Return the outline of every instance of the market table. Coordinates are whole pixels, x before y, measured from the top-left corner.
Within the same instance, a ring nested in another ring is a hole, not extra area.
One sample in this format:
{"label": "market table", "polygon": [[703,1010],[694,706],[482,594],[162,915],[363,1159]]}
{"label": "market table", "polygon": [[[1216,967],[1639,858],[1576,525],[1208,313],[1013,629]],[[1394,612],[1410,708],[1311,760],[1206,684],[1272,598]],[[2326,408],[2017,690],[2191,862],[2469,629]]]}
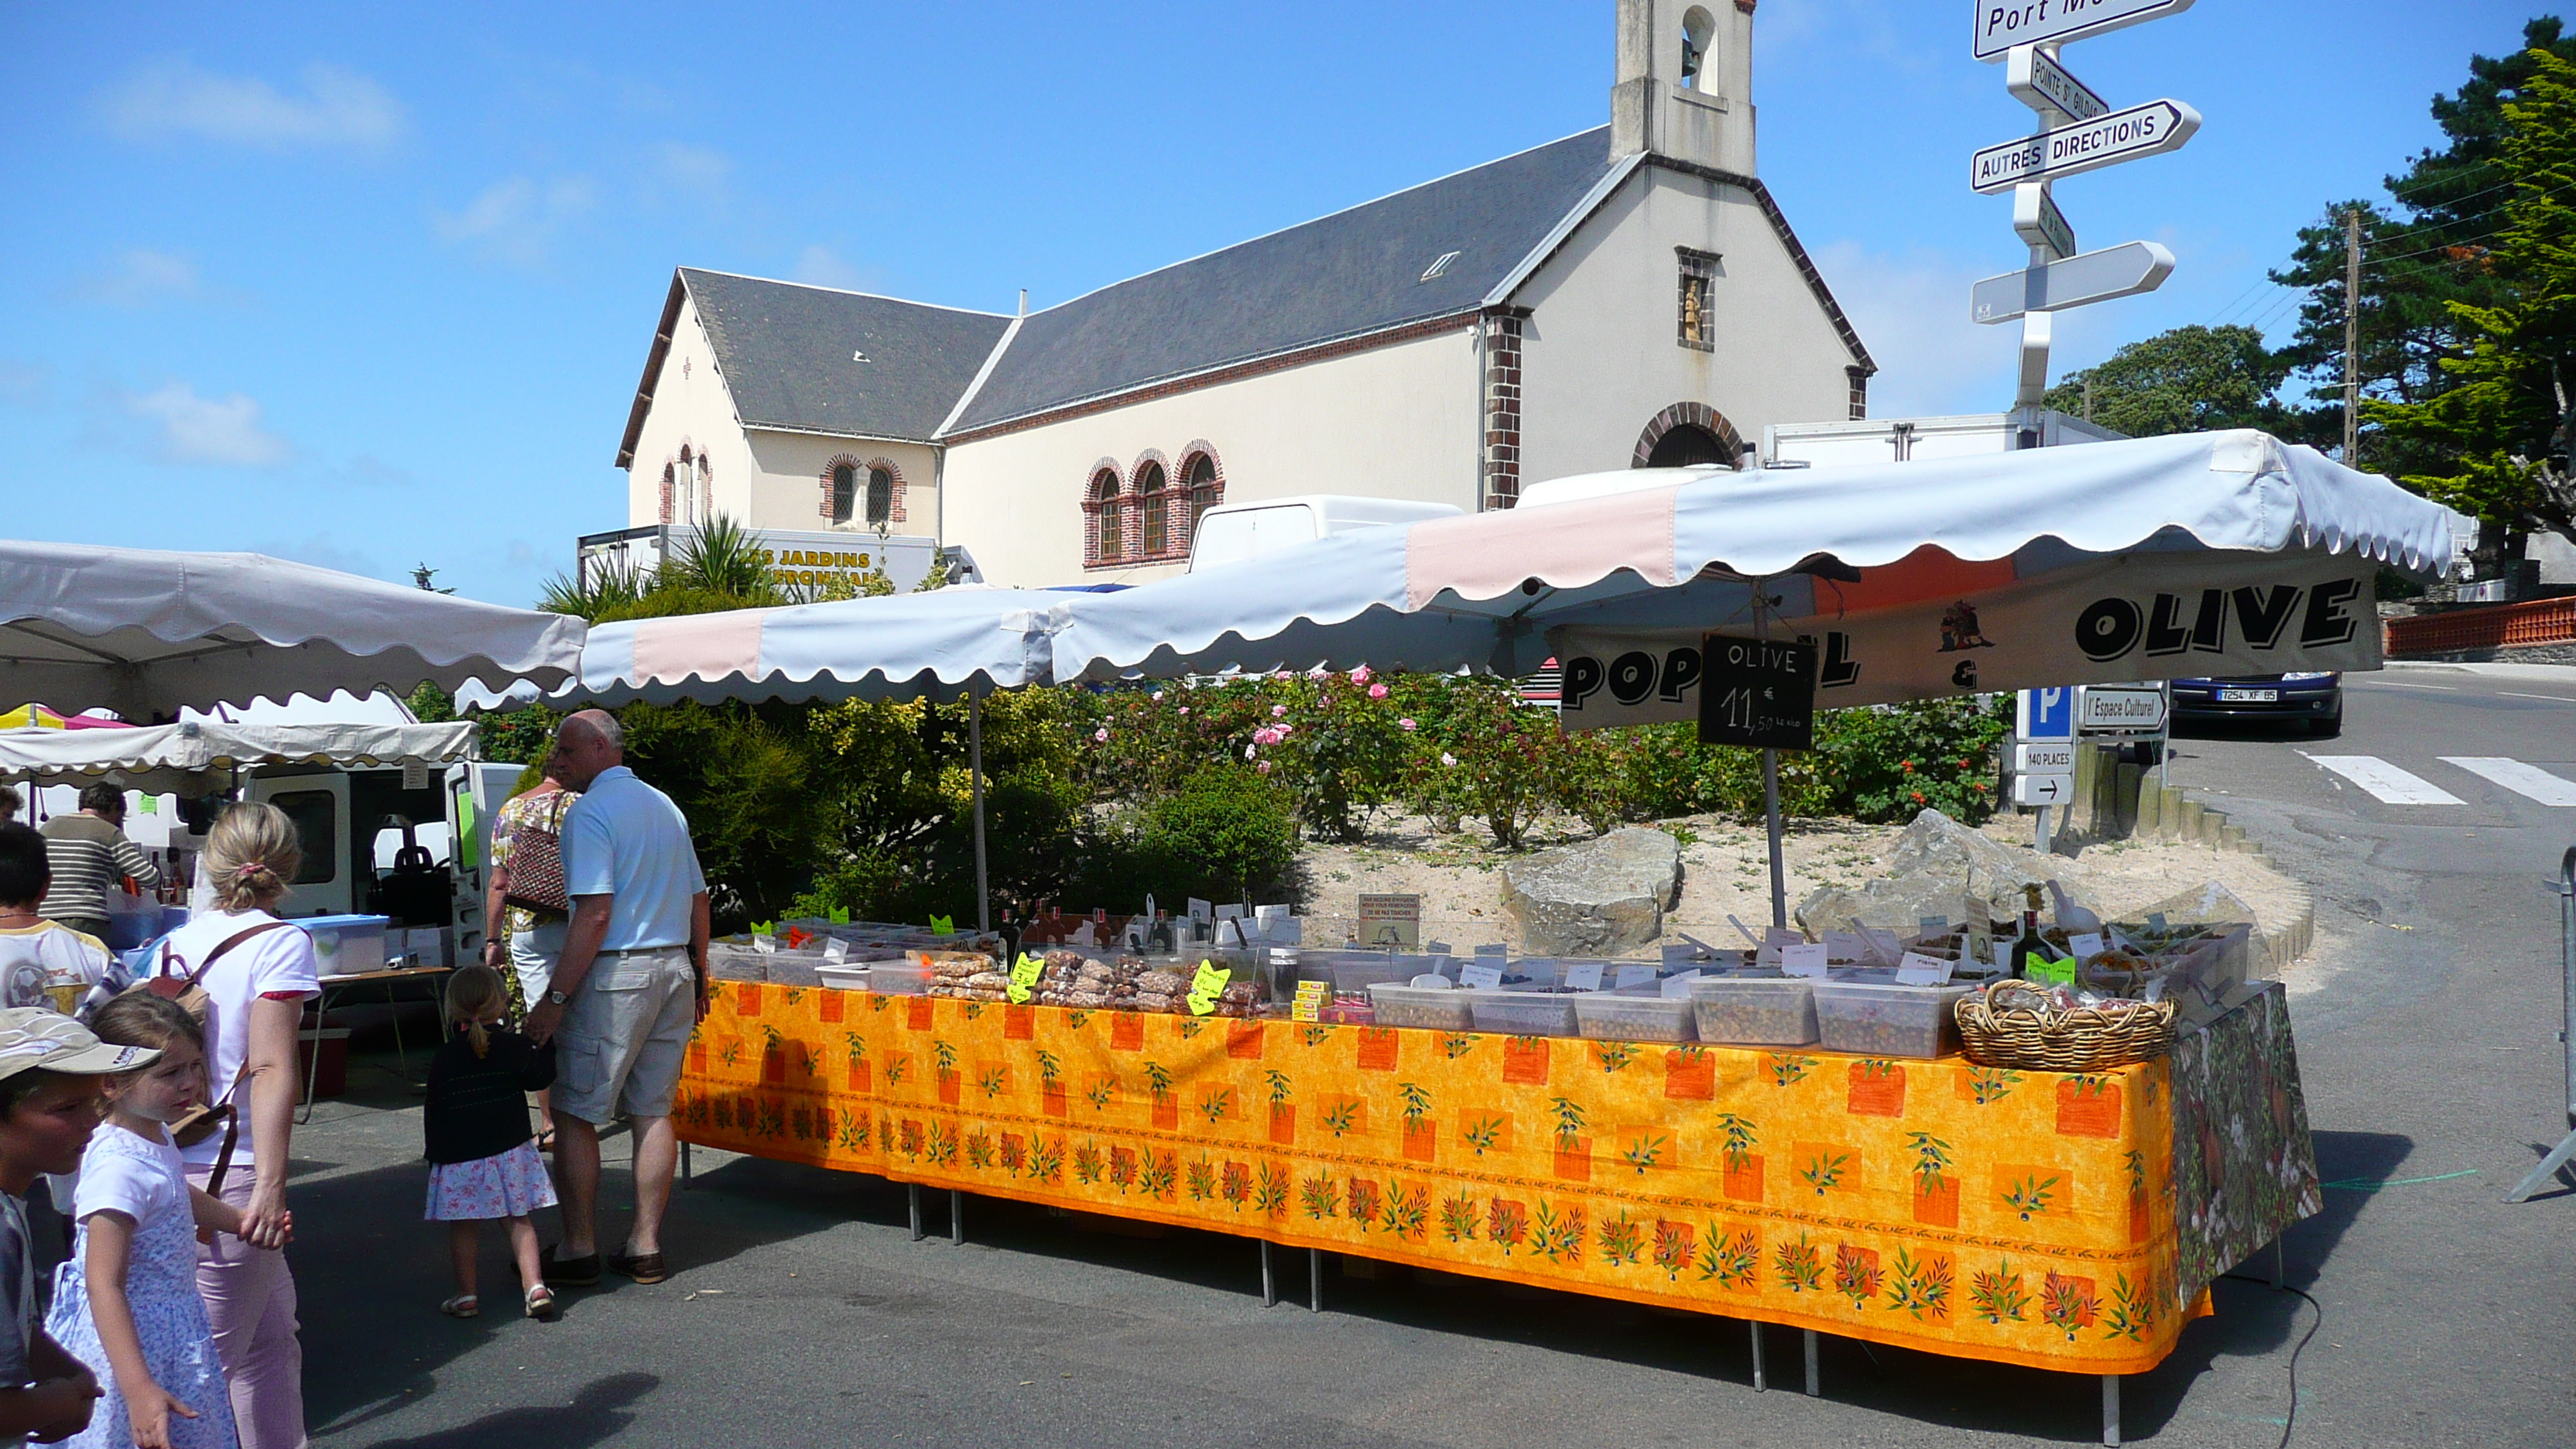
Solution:
{"label": "market table", "polygon": [[2321,1205],[2283,990],[2270,982],[2158,1060],[2095,1075],[1986,1069],[1963,1060],[1875,1060],[1819,1050],[1644,1044],[999,1005],[723,981],[689,1050],[675,1113],[685,1142],[941,1187],[2046,1369],[2116,1376],[2153,1368],[2208,1305],[2207,1284]]}

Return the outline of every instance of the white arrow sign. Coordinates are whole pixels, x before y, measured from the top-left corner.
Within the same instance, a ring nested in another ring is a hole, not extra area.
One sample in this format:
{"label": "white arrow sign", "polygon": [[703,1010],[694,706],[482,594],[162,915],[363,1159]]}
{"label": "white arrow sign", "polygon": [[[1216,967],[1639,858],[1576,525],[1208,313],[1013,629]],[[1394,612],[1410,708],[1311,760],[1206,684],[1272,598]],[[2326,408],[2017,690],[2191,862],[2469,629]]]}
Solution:
{"label": "white arrow sign", "polygon": [[2031,46],[2015,46],[2007,61],[2007,89],[2020,101],[2059,125],[2078,123],[2108,114],[2110,105],[2050,57]]}
{"label": "white arrow sign", "polygon": [[2155,290],[2172,271],[2176,262],[2171,252],[2157,243],[2134,242],[1979,281],[1972,290],[1972,320],[1983,325],[2011,321],[2028,313],[2060,310]]}
{"label": "white arrow sign", "polygon": [[2004,58],[2013,46],[2072,41],[2180,13],[2190,8],[2194,0],[1978,0],[1973,10],[1973,55],[1980,61],[1993,62]]}
{"label": "white arrow sign", "polygon": [[2020,183],[2059,178],[2179,149],[2198,129],[2202,119],[2192,107],[2171,99],[2161,99],[2072,126],[2053,129],[2023,139],[1979,150],[1972,157],[1972,190],[1996,194]]}
{"label": "white arrow sign", "polygon": [[2049,249],[2053,260],[2065,260],[2078,254],[2072,227],[2054,202],[2046,183],[2027,183],[2015,188],[2014,227],[2028,245]]}

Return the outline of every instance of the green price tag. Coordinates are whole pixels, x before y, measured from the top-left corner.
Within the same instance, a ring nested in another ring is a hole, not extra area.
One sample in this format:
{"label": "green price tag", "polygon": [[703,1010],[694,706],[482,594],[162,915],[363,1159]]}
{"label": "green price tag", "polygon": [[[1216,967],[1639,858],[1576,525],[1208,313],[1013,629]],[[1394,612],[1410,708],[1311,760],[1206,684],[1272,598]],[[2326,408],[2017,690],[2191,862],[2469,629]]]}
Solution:
{"label": "green price tag", "polygon": [[954,933],[954,922],[952,916],[931,916],[929,920],[929,928],[933,934],[946,935]]}
{"label": "green price tag", "polygon": [[2030,979],[2071,986],[2076,983],[2076,963],[2072,958],[2060,961],[2047,961],[2035,955],[2026,964],[2026,973]]}
{"label": "green price tag", "polygon": [[1214,1012],[1217,998],[1224,990],[1230,980],[1231,969],[1214,968],[1212,963],[1203,961],[1194,976],[1187,1001],[1193,1015],[1204,1016]]}
{"label": "green price tag", "polygon": [[1032,998],[1033,992],[1043,970],[1043,960],[1024,952],[1013,967],[1006,995],[1013,1004],[1025,1004]]}
{"label": "green price tag", "polygon": [[756,936],[775,936],[774,922],[766,921],[756,921],[749,923],[750,933]]}
{"label": "green price tag", "polygon": [[850,908],[842,907],[829,908],[828,919],[831,924],[849,924],[851,920]]}

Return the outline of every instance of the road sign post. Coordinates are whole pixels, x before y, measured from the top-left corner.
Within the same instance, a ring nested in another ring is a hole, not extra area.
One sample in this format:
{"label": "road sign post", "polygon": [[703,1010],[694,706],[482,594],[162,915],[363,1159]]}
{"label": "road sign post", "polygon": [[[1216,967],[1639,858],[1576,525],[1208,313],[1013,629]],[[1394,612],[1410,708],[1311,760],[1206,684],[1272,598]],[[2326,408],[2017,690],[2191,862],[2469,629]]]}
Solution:
{"label": "road sign post", "polygon": [[2059,126],[2072,125],[2106,115],[2112,109],[2108,103],[2065,69],[2054,57],[2035,45],[2014,46],[2007,60],[2007,88],[2014,97]]}
{"label": "road sign post", "polygon": [[2077,690],[2062,688],[2021,690],[2017,696],[2011,796],[2014,804],[2037,808],[2035,845],[2043,854],[2049,847],[2050,807],[2070,805],[2074,796],[2074,745]]}
{"label": "road sign post", "polygon": [[2194,0],[2032,0],[1983,0],[1974,6],[1974,58],[1989,63],[2005,60],[2015,46],[2070,42],[2189,10]]}
{"label": "road sign post", "polygon": [[2191,139],[2202,122],[2195,108],[2171,99],[2161,99],[1978,150],[1972,157],[1972,189],[1985,195],[2009,190],[2025,182],[2056,179],[2177,150]]}
{"label": "road sign post", "polygon": [[2049,182],[2023,183],[2015,188],[2014,229],[2029,246],[2046,251],[2050,261],[2064,261],[2078,255],[2073,228],[2053,201]]}
{"label": "road sign post", "polygon": [[1981,280],[1972,290],[1972,320],[1982,324],[2002,323],[2033,313],[2044,313],[2156,290],[2176,265],[2171,252],[2156,243],[2134,242]]}

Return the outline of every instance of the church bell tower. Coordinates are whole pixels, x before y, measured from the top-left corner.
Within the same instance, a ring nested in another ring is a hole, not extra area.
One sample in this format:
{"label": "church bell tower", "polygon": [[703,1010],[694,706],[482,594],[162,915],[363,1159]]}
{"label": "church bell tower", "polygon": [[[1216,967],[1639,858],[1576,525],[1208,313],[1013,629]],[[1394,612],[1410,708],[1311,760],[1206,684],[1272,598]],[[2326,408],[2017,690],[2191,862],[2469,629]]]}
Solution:
{"label": "church bell tower", "polygon": [[1645,152],[1747,176],[1755,174],[1754,109],[1750,96],[1752,26],[1756,0],[1617,0],[1616,78],[1612,93],[1612,154]]}

